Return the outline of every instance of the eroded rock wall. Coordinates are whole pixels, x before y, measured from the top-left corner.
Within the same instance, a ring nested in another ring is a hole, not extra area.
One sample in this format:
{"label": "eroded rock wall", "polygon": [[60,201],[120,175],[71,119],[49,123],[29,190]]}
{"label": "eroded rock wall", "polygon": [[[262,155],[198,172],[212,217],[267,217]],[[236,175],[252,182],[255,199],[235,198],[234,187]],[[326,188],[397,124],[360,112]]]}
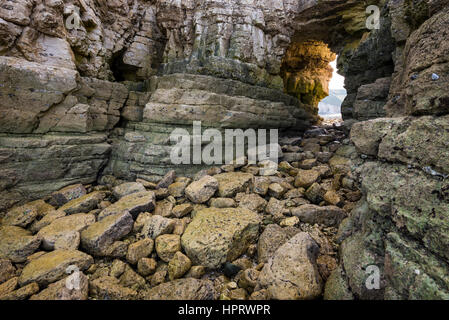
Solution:
{"label": "eroded rock wall", "polygon": [[[449,295],[447,244],[448,220],[448,178],[449,168],[446,162],[448,149],[447,140],[447,110],[449,103],[447,99],[448,65],[449,52],[447,38],[449,9],[447,1],[391,1],[386,3],[382,16],[386,19],[384,23],[389,26],[389,33],[394,40],[387,48],[394,48],[391,55],[395,71],[387,77],[390,64],[382,64],[386,67],[380,74],[370,73],[371,79],[361,80],[356,92],[355,102],[346,104],[353,107],[351,115],[346,108],[346,116],[359,121],[352,126],[351,139],[364,163],[355,169],[361,185],[364,197],[348,219],[341,224],[340,233],[343,240],[341,247],[341,261],[343,272],[337,270],[328,285],[327,292],[338,292],[334,298],[344,298],[349,290],[356,298],[367,299],[447,299]],[[365,50],[369,43],[378,45],[383,43],[382,29],[371,33],[353,52],[348,64]],[[368,290],[364,283],[370,274],[367,270],[373,264],[380,268],[381,281],[379,290]],[[377,55],[379,63],[383,63],[384,57]],[[351,69],[363,68],[363,63]]]}

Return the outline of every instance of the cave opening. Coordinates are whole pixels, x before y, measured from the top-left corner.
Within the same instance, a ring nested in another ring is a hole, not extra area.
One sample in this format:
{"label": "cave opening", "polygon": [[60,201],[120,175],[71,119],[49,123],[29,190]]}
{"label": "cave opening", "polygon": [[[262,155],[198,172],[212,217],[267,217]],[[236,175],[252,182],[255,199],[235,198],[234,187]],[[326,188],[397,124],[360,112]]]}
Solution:
{"label": "cave opening", "polygon": [[292,43],[288,49],[282,61],[281,72],[284,82],[284,91],[289,94],[297,98],[305,105],[312,108],[312,112],[320,116],[325,120],[335,120],[338,122],[342,121],[341,110],[342,103],[346,96],[346,91],[344,88],[344,77],[337,73],[337,54],[330,49],[326,42],[315,40],[306,40]]}
{"label": "cave opening", "polygon": [[331,62],[330,65],[332,67],[333,71],[332,77],[329,83],[329,96],[320,101],[318,107],[319,111],[318,114],[326,121],[335,121],[342,122],[342,115],[341,110],[342,104],[347,95],[347,92],[344,86],[345,77],[338,73],[337,64],[337,59]]}

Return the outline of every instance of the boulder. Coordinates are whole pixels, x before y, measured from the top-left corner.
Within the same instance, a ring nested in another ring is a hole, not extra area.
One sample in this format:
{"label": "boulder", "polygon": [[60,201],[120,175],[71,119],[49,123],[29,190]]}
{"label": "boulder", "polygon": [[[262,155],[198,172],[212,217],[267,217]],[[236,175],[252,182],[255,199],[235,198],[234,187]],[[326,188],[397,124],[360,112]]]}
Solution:
{"label": "boulder", "polygon": [[0,228],[0,258],[5,259],[9,259],[14,263],[18,263],[25,262],[28,256],[34,253],[39,247],[41,243],[41,238],[38,236],[33,236],[29,231],[19,227],[11,226],[4,226]]}
{"label": "boulder", "polygon": [[316,259],[319,252],[319,247],[315,241],[306,233],[300,232],[280,247],[264,266],[259,276],[259,283],[262,288],[266,288],[271,299],[286,300],[306,300],[318,298],[322,294],[323,284],[316,263]]}
{"label": "boulder", "polygon": [[0,259],[0,284],[10,279],[14,276],[16,269],[9,260],[5,259]]}
{"label": "boulder", "polygon": [[107,256],[110,252],[110,248],[111,244],[129,234],[133,226],[133,221],[132,216],[127,212],[109,216],[100,221],[93,224],[81,232],[81,243],[83,248],[88,252],[96,256]]}
{"label": "boulder", "polygon": [[73,270],[82,271],[90,267],[94,262],[92,257],[82,252],[75,250],[57,250],[45,254],[27,264],[23,270],[19,278],[19,284],[22,286],[36,281],[40,285],[45,286],[61,279],[66,275],[70,274]]}
{"label": "boulder", "polygon": [[42,237],[42,245],[45,250],[52,250],[55,248],[55,244],[61,237],[63,242],[63,239],[68,239],[74,236],[74,233],[80,232],[96,221],[94,214],[86,214],[80,213],[78,214],[74,214],[57,219],[47,226],[43,228],[38,232],[38,236]]}
{"label": "boulder", "polygon": [[159,236],[163,234],[168,234],[172,232],[174,228],[175,224],[175,220],[162,217],[158,215],[154,215],[147,220],[144,225],[141,232],[143,236],[148,237],[154,240]]}
{"label": "boulder", "polygon": [[213,176],[218,182],[218,195],[221,197],[234,197],[237,193],[246,191],[247,188],[250,184],[253,178],[253,174],[238,172],[227,172],[229,173],[224,173]]}
{"label": "boulder", "polygon": [[208,208],[198,212],[191,223],[187,227],[182,237],[182,246],[188,256],[194,264],[202,265],[214,269],[219,268],[225,261],[233,261],[246,251],[249,245],[255,242],[258,236],[261,219],[257,214],[247,209],[241,208],[228,208],[224,209],[212,208]]}
{"label": "boulder", "polygon": [[286,232],[279,225],[275,224],[270,224],[265,228],[264,232],[260,235],[259,240],[257,245],[258,259],[258,263],[266,263],[273,256],[277,249],[287,242],[289,238]]}
{"label": "boulder", "polygon": [[60,300],[88,300],[88,277],[84,273],[80,272],[75,272],[67,277],[49,285],[48,287],[37,294],[31,296],[30,300],[53,300],[51,301]]}
{"label": "boulder", "polygon": [[185,194],[188,199],[194,203],[205,203],[214,195],[218,188],[218,181],[214,177],[206,175],[199,180],[192,183],[185,189]]}
{"label": "boulder", "polygon": [[25,300],[31,296],[39,291],[39,287],[37,283],[33,282],[18,289],[2,296],[0,296],[0,300]]}
{"label": "boulder", "polygon": [[347,216],[346,212],[338,207],[334,206],[326,206],[322,207],[315,205],[311,204],[307,204],[296,208],[292,208],[291,211],[292,215],[297,216],[301,222],[312,224],[318,224],[326,226],[338,226],[341,222]]}
{"label": "boulder", "polygon": [[124,183],[114,187],[113,192],[114,197],[118,200],[125,196],[135,193],[142,192],[146,191],[145,187],[140,183],[134,182],[127,182],[129,183]]}
{"label": "boulder", "polygon": [[43,218],[39,220],[35,220],[30,227],[30,231],[34,233],[38,232],[43,228],[51,224],[55,220],[66,216],[65,212],[61,210],[55,210],[46,214]]}
{"label": "boulder", "polygon": [[6,226],[16,226],[25,228],[35,220],[38,215],[38,211],[36,207],[31,205],[25,205],[23,206],[17,207],[7,212],[2,221],[2,224]]}
{"label": "boulder", "polygon": [[57,207],[61,207],[62,206],[68,202],[86,195],[87,192],[85,188],[82,184],[74,184],[76,185],[71,185],[64,188],[51,194],[50,204]]}
{"label": "boulder", "polygon": [[175,181],[176,177],[176,173],[174,170],[170,170],[172,171],[167,172],[164,177],[160,180],[156,186],[156,189],[167,188]]}
{"label": "boulder", "polygon": [[176,218],[181,218],[191,213],[193,209],[193,208],[192,204],[188,203],[184,203],[176,206],[173,208],[172,213]]}
{"label": "boulder", "polygon": [[136,242],[129,245],[127,254],[126,258],[129,263],[135,265],[141,258],[145,258],[147,257],[152,253],[154,245],[154,242],[151,238],[147,238]]}
{"label": "boulder", "polygon": [[264,211],[267,204],[267,201],[257,194],[253,193],[254,194],[246,194],[242,195],[239,199],[239,207],[248,209],[249,210],[257,212],[262,212]]}
{"label": "boulder", "polygon": [[211,300],[215,298],[215,289],[212,281],[208,280],[200,280],[192,278],[188,278],[184,279],[180,279],[161,284],[143,293],[143,300]]}
{"label": "boulder", "polygon": [[121,214],[125,212],[129,212],[133,218],[137,217],[139,213],[144,212],[151,212],[155,207],[155,203],[156,197],[154,191],[145,191],[131,194],[123,197],[119,200],[113,204],[102,210],[98,216],[98,220],[101,220],[109,216],[114,215]]}
{"label": "boulder", "polygon": [[105,193],[100,191],[94,191],[94,192],[87,194],[76,199],[70,201],[58,209],[65,212],[69,215],[79,213],[87,213],[97,208],[99,203],[105,198]]}
{"label": "boulder", "polygon": [[168,264],[168,272],[169,278],[170,280],[174,280],[180,278],[185,274],[188,272],[191,267],[192,264],[190,259],[179,251],[175,253],[175,254]]}
{"label": "boulder", "polygon": [[123,286],[119,284],[119,280],[113,277],[107,276],[103,276],[89,282],[89,294],[99,300],[134,300],[138,297],[138,293],[134,290]]}
{"label": "boulder", "polygon": [[168,262],[172,259],[176,252],[181,250],[181,241],[179,235],[169,234],[165,234],[157,237],[155,243],[156,252],[161,260]]}

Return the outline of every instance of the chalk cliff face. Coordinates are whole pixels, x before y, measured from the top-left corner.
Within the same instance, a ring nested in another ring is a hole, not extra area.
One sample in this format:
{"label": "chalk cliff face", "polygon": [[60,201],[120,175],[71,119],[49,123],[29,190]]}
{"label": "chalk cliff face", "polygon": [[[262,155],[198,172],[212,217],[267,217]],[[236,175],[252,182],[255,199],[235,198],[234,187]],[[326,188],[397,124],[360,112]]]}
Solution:
{"label": "chalk cliff face", "polygon": [[[0,0],[0,211],[22,202],[39,198],[73,183],[92,183],[107,173],[126,180],[142,178],[155,182],[171,168],[186,175],[194,174],[199,167],[172,165],[169,160],[169,136],[174,128],[190,128],[194,120],[202,121],[204,128],[277,128],[284,132],[300,131],[319,121],[316,104],[328,94],[328,85],[332,72],[327,65],[338,54],[339,72],[346,77],[347,96],[342,113],[348,127],[352,126],[353,156],[363,155],[364,163],[354,167],[354,176],[360,179],[364,197],[348,219],[341,226],[341,267],[333,275],[327,286],[329,291],[364,299],[387,298],[449,298],[449,258],[447,254],[449,224],[448,183],[439,177],[449,174],[447,138],[449,101],[447,86],[449,79],[449,2],[445,0],[400,1],[210,0],[118,0],[104,1],[82,0]],[[374,264],[381,268],[381,290],[367,290],[364,284],[366,266]],[[381,10],[380,30],[366,30],[366,6],[376,4]]]}

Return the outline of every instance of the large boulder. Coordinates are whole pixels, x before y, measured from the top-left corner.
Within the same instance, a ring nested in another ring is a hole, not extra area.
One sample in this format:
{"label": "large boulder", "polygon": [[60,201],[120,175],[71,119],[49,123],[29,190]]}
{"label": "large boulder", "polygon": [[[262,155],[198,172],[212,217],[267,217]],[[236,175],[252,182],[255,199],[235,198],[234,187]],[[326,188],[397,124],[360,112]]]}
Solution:
{"label": "large boulder", "polygon": [[27,257],[35,252],[39,247],[41,243],[41,238],[38,236],[33,236],[29,231],[19,227],[13,226],[4,226],[0,228],[0,258],[8,259],[15,263],[25,262]]}
{"label": "large boulder", "polygon": [[215,193],[218,188],[218,181],[214,177],[206,175],[199,180],[192,183],[185,189],[185,194],[188,199],[194,203],[204,203],[208,201]]}
{"label": "large boulder", "polygon": [[264,266],[259,276],[259,283],[261,287],[267,289],[270,298],[281,300],[314,299],[319,297],[322,293],[323,285],[316,263],[316,259],[319,252],[319,246],[308,233],[300,232],[279,248],[274,255]]}
{"label": "large boulder", "polygon": [[221,197],[234,197],[237,193],[245,191],[250,184],[254,177],[252,174],[239,172],[227,172],[229,173],[224,173],[213,176],[218,182],[218,195]]}
{"label": "large boulder", "polygon": [[196,214],[192,222],[189,224],[182,237],[182,246],[187,254],[194,264],[201,265],[214,269],[219,268],[225,261],[233,261],[246,251],[249,245],[256,241],[259,233],[259,228],[261,221],[260,217],[255,213],[247,209],[241,208],[227,208],[223,209],[213,208],[208,208],[200,211]]}
{"label": "large boulder", "polygon": [[75,233],[79,233],[80,232],[96,221],[94,214],[84,214],[80,213],[67,216],[57,219],[47,226],[43,228],[38,232],[38,236],[42,237],[42,245],[44,249],[49,250],[53,250],[57,241],[64,238],[69,237]]}
{"label": "large boulder", "polygon": [[83,248],[88,252],[96,256],[105,256],[109,254],[110,246],[116,241],[121,239],[125,236],[129,234],[133,227],[133,221],[132,216],[127,212],[109,216],[100,221],[93,224],[83,231],[81,233],[81,243]]}
{"label": "large boulder", "polygon": [[58,207],[62,206],[68,202],[86,195],[86,191],[85,187],[81,184],[77,184],[75,185],[71,185],[64,188],[51,194],[50,204],[51,204]]}
{"label": "large boulder", "polygon": [[70,215],[70,214],[83,213],[87,213],[94,209],[96,209],[98,205],[105,197],[105,192],[97,191],[90,193],[70,201],[58,209],[65,212]]}
{"label": "large boulder", "polygon": [[45,254],[31,261],[25,266],[19,279],[19,284],[22,286],[36,281],[39,285],[45,286],[61,279],[74,271],[83,271],[90,267],[94,261],[92,257],[82,252],[75,250],[57,250]]}
{"label": "large boulder", "polygon": [[190,278],[181,279],[161,284],[145,292],[143,295],[143,300],[211,300],[215,298],[215,289],[212,281],[208,280],[201,280]]}
{"label": "large boulder", "polygon": [[17,207],[7,212],[2,221],[3,225],[23,227],[24,228],[26,227],[34,221],[38,215],[38,211],[36,207],[31,205],[25,205],[23,206]]}
{"label": "large boulder", "polygon": [[98,217],[99,220],[103,219],[109,216],[123,213],[128,212],[135,218],[142,212],[151,212],[155,207],[155,203],[156,197],[154,191],[143,191],[124,196],[118,201],[101,211]]}
{"label": "large boulder", "polygon": [[123,197],[134,193],[146,191],[145,187],[140,183],[134,182],[127,182],[114,187],[113,192],[113,194],[116,199],[120,199]]}

